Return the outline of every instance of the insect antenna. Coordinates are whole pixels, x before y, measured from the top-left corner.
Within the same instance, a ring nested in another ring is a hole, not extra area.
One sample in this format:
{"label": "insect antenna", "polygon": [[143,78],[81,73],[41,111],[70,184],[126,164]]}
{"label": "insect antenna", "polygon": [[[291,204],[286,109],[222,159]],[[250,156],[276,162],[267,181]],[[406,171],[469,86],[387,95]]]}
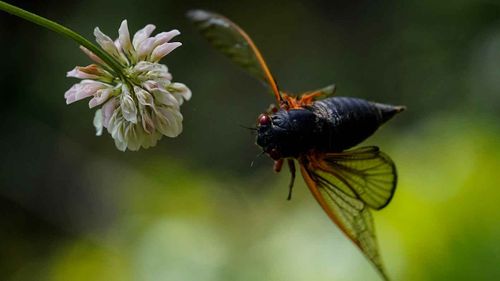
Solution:
{"label": "insect antenna", "polygon": [[257,155],[252,161],[250,165],[251,169],[254,165],[255,161],[265,153],[263,150],[262,152]]}
{"label": "insect antenna", "polygon": [[257,128],[255,127],[250,127],[243,125],[240,124],[239,126],[245,129],[252,130],[253,131],[257,131]]}
{"label": "insect antenna", "polygon": [[239,124],[239,126],[243,128],[251,131],[252,135],[256,135],[257,134],[257,130],[259,130],[255,127],[250,127],[243,125]]}

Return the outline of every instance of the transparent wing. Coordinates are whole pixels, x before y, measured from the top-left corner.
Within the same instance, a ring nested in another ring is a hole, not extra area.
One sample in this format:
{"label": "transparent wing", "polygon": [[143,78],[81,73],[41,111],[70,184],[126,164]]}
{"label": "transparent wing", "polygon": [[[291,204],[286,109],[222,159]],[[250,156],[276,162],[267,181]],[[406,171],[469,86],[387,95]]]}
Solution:
{"label": "transparent wing", "polygon": [[335,94],[336,90],[336,86],[333,84],[322,88],[307,92],[302,95],[315,95],[315,99],[321,99],[333,96]]}
{"label": "transparent wing", "polygon": [[202,10],[193,10],[188,12],[187,16],[196,26],[200,32],[212,46],[231,59],[232,61],[246,70],[251,74],[268,84],[271,88],[277,100],[281,100],[280,94],[277,85],[268,68],[260,52],[247,34],[237,25],[223,16],[218,14]]}
{"label": "transparent wing", "polygon": [[392,198],[395,192],[397,183],[397,174],[395,165],[388,155],[380,151],[378,147],[370,146],[338,153],[326,153],[314,159],[317,164],[317,174],[327,179],[334,185],[350,196],[359,199],[372,208],[379,210],[388,205]]}
{"label": "transparent wing", "polygon": [[364,254],[376,267],[385,280],[389,280],[384,270],[377,243],[376,238],[373,220],[367,203],[352,190],[348,186],[345,179],[338,176],[338,173],[332,173],[324,171],[322,166],[331,166],[330,162],[338,155],[340,160],[338,161],[357,161],[351,159],[363,159],[368,158],[363,154],[380,154],[380,152],[376,152],[375,148],[369,147],[346,152],[335,154],[329,154],[311,155],[306,158],[301,159],[301,172],[311,192],[320,205],[330,218],[361,250]]}

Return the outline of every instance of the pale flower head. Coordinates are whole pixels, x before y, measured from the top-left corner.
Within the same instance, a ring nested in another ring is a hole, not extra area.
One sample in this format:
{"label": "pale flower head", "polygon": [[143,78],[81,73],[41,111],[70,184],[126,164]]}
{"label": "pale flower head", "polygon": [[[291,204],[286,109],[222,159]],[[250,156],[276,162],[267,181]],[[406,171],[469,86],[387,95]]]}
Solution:
{"label": "pale flower head", "polygon": [[86,48],[80,47],[95,63],[84,67],[76,67],[67,73],[67,76],[82,79],[80,83],[74,85],[64,94],[67,104],[90,97],[89,108],[100,107],[95,113],[94,124],[98,136],[105,130],[112,136],[118,149],[123,151],[127,149],[132,150],[154,146],[162,136],[175,137],[181,133],[183,116],[180,112],[180,107],[184,101],[191,99],[191,92],[186,85],[176,82],[172,82],[172,76],[166,65],[158,63],[162,58],[180,46],[180,42],[169,42],[173,38],[181,33],[177,30],[163,32],[150,36],[156,27],[150,24],[135,33],[131,40],[126,19],[121,24],[118,38],[113,40],[95,27],[94,34],[100,47],[122,66],[121,74],[117,74],[100,58]]}

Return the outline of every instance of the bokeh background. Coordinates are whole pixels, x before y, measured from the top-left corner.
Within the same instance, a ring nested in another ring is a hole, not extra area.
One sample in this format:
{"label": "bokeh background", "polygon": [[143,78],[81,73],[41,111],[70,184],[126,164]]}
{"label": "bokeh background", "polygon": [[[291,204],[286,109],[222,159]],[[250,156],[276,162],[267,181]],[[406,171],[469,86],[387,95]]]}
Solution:
{"label": "bokeh background", "polygon": [[178,81],[190,85],[194,98],[183,106],[184,133],[176,139],[163,139],[157,147],[137,152],[119,152],[108,135],[96,138],[92,123],[93,113],[84,101],[67,106],[62,95],[76,81],[65,77],[66,71],[89,62],[72,41],[5,13],[0,13],[1,94],[0,125],[0,279],[9,281],[40,280],[60,281],[67,280],[197,280],[381,280],[373,267],[325,216],[299,177],[292,201],[286,201],[289,173],[273,174],[271,159],[255,156],[260,152],[251,133],[240,126],[253,126],[257,116],[274,100],[261,85],[208,46],[184,17],[186,11],[195,7],[218,11],[236,21],[251,35],[263,53],[282,88],[297,93],[336,83],[337,94],[408,106],[408,110],[390,122],[364,144],[378,145],[396,161],[401,179],[394,200],[387,208],[374,214],[382,256],[392,280],[500,280],[500,148],[500,3],[496,1],[256,1],[169,1],[165,0],[67,1],[9,1],[57,21],[92,39],[95,25],[114,38],[121,20],[127,18],[132,32],[151,22],[161,31],[179,28],[183,45],[164,60]]}

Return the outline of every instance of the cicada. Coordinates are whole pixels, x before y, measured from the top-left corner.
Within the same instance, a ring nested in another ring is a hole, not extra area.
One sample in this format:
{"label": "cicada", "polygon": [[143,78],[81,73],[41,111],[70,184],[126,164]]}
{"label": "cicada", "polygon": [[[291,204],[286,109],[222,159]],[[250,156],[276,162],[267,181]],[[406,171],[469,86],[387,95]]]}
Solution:
{"label": "cicada", "polygon": [[210,44],[248,72],[268,85],[276,100],[276,105],[258,116],[255,129],[257,133],[256,144],[274,160],[274,171],[279,172],[285,160],[291,173],[288,197],[290,199],[296,171],[296,162],[300,167],[300,171],[311,193],[329,217],[375,266],[383,278],[389,280],[382,263],[377,244],[373,220],[370,209],[380,210],[389,204],[395,192],[397,183],[397,174],[394,162],[376,146],[353,148],[373,134],[379,127],[405,108],[404,107],[378,103],[357,98],[333,96],[336,89],[334,85],[305,93],[299,96],[293,96],[280,90],[259,50],[249,36],[240,27],[224,16],[203,10],[195,10],[188,13],[188,17]]}

